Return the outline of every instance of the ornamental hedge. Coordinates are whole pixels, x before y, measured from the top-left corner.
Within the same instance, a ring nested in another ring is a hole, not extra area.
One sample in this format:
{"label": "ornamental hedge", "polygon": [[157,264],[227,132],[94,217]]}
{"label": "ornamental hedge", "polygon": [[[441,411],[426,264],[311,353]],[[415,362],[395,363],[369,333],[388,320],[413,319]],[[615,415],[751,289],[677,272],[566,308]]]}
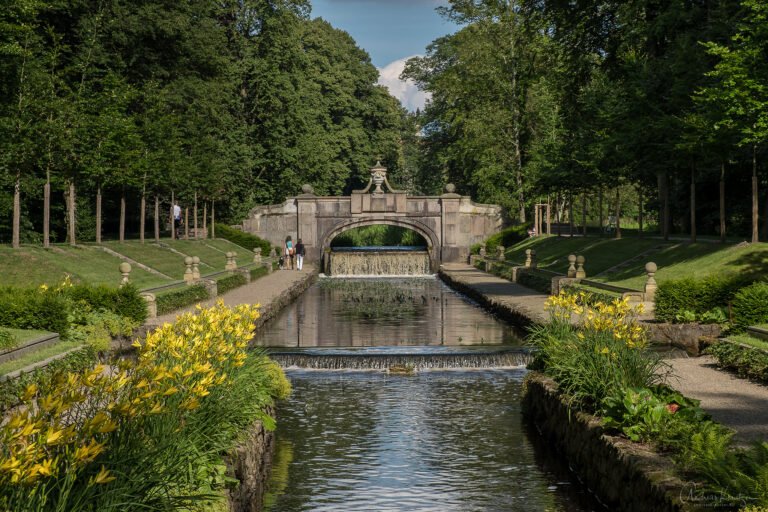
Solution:
{"label": "ornamental hedge", "polygon": [[687,278],[663,281],[659,285],[655,295],[655,316],[658,320],[674,322],[678,316],[684,316],[685,312],[693,313],[697,317],[718,308],[726,307],[733,299],[739,289],[747,284],[743,279],[735,276],[722,276],[714,275],[701,279]]}
{"label": "ornamental hedge", "polygon": [[217,237],[225,239],[242,247],[251,250],[257,247],[261,247],[262,251],[262,256],[268,256],[271,250],[271,244],[267,241],[259,237],[224,224],[215,223],[215,232]]}
{"label": "ornamental hedge", "polygon": [[763,324],[768,322],[768,283],[764,282],[756,282],[739,290],[734,296],[732,302],[733,321],[735,330],[742,330],[748,326]]}
{"label": "ornamental hedge", "polygon": [[231,290],[247,284],[247,278],[243,274],[239,273],[234,274],[217,280],[217,294],[221,295]]}
{"label": "ornamental hedge", "polygon": [[156,296],[157,314],[162,315],[204,300],[209,298],[208,292],[204,285],[199,284],[188,286],[160,294]]}
{"label": "ornamental hedge", "polygon": [[0,292],[0,326],[22,329],[38,329],[57,333],[64,339],[70,327],[70,303],[63,294],[33,288],[1,287]]}

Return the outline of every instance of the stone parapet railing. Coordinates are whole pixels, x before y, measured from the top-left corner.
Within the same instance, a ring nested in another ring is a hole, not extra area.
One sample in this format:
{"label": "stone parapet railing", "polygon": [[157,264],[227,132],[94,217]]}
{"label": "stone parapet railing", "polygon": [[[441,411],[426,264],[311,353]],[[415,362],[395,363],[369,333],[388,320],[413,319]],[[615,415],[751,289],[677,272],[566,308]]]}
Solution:
{"label": "stone parapet railing", "polygon": [[677,512],[698,510],[696,504],[695,487],[679,479],[674,473],[674,466],[671,460],[651,450],[648,446],[606,434],[600,419],[584,413],[570,410],[558,394],[557,385],[553,380],[537,372],[530,372],[526,378],[522,403],[524,417],[537,428],[544,440],[566,457],[571,468],[577,473],[584,484],[596,494],[609,510],[621,510],[627,512]]}

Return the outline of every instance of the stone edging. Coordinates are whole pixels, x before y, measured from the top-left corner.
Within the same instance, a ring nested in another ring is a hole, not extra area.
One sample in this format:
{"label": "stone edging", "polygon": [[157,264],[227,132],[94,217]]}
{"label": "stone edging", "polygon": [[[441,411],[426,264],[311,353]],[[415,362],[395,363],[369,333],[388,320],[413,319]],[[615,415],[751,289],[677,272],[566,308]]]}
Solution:
{"label": "stone edging", "polygon": [[680,512],[696,510],[695,506],[685,500],[694,489],[674,475],[674,466],[671,460],[653,451],[646,446],[618,437],[605,434],[600,419],[585,413],[570,410],[557,393],[557,382],[537,372],[530,372],[525,379],[522,403],[524,417],[535,426],[545,440],[565,456],[571,467],[588,488],[594,492],[610,509],[631,512]]}
{"label": "stone edging", "polygon": [[454,278],[442,270],[440,270],[438,275],[442,281],[452,288],[469,297],[480,304],[487,311],[517,327],[526,328],[533,325],[538,325],[540,321],[531,316],[529,312],[523,308],[515,308],[511,305],[497,302],[490,299],[484,294],[478,291],[474,288]]}
{"label": "stone edging", "polygon": [[[266,429],[261,421],[257,421],[244,432],[242,441],[235,446],[224,458],[227,469],[228,476],[237,479],[240,483],[236,488],[227,490],[229,509],[233,512],[250,512],[257,509],[261,505],[274,450],[274,432]],[[272,405],[264,408],[264,412],[274,418],[276,411]]]}
{"label": "stone edging", "polygon": [[317,280],[319,273],[315,271],[298,281],[294,283],[287,289],[282,292],[268,304],[260,306],[260,316],[255,322],[257,329],[273,318],[285,307],[291,303],[297,298]]}
{"label": "stone edging", "polygon": [[9,349],[1,353],[0,354],[0,363],[19,358],[23,355],[30,352],[42,349],[57,343],[60,341],[58,333],[49,333],[37,337],[21,345]]}

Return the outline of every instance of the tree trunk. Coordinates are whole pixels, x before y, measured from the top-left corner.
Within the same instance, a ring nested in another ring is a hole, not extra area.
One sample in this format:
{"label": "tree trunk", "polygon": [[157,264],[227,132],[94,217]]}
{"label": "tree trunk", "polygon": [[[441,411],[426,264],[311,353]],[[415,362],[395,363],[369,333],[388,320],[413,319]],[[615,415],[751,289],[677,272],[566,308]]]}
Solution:
{"label": "tree trunk", "polygon": [[599,235],[602,237],[604,233],[604,223],[603,200],[603,190],[601,185],[598,192],[598,198],[599,220]]}
{"label": "tree trunk", "polygon": [[587,203],[586,190],[582,194],[582,226],[583,236],[587,236],[587,220],[586,222],[587,214]]}
{"label": "tree trunk", "polygon": [[70,245],[75,246],[76,244],[76,201],[75,186],[73,181],[70,181],[69,186],[69,192],[67,204],[68,208],[69,227],[69,241]]}
{"label": "tree trunk", "polygon": [[206,234],[206,238],[208,238],[207,223],[207,204],[205,201],[203,204],[203,230]]}
{"label": "tree trunk", "polygon": [[691,224],[690,231],[690,239],[692,243],[696,242],[697,235],[696,228],[696,193],[695,170],[695,166],[693,163],[691,167],[690,184],[690,220]]}
{"label": "tree trunk", "polygon": [[758,190],[757,167],[757,159],[756,152],[757,146],[753,144],[753,157],[752,188],[752,243],[755,243],[759,241],[758,232]]}
{"label": "tree trunk", "polygon": [[198,237],[198,209],[197,196],[197,192],[195,192],[194,197],[194,235],[193,235],[196,240]]}
{"label": "tree trunk", "polygon": [[720,238],[721,243],[726,243],[726,231],[725,208],[725,161],[721,161],[721,168],[719,188],[719,204]]}
{"label": "tree trunk", "polygon": [[95,235],[97,244],[102,244],[102,198],[101,189],[100,185],[97,186],[96,205],[96,231]]}
{"label": "tree trunk", "polygon": [[125,194],[123,190],[121,194],[120,205],[120,209],[119,232],[119,242],[125,242],[125,232],[126,210],[126,205]]}
{"label": "tree trunk", "polygon": [[13,208],[12,231],[12,247],[16,249],[20,248],[20,177],[17,176],[14,186]]}
{"label": "tree trunk", "polygon": [[555,216],[557,228],[557,236],[561,236],[561,216],[560,197],[560,193],[558,192],[555,197]]}
{"label": "tree trunk", "polygon": [[50,179],[48,176],[46,182],[44,186],[44,200],[43,223],[43,244],[44,248],[50,248],[50,194],[51,192]]}
{"label": "tree trunk", "polygon": [[669,205],[668,182],[668,174],[665,172],[660,172],[657,176],[659,199],[659,225],[660,233],[664,240],[669,240]]}
{"label": "tree trunk", "polygon": [[638,188],[638,223],[639,225],[638,234],[641,239],[643,236],[644,206],[644,201],[643,203],[644,196],[642,188]]}
{"label": "tree trunk", "polygon": [[574,220],[573,199],[573,195],[572,191],[569,195],[569,236],[572,237],[574,236]]}
{"label": "tree trunk", "polygon": [[615,239],[621,239],[621,229],[620,216],[621,212],[620,193],[618,185],[616,191],[616,205],[615,212],[616,222]]}
{"label": "tree trunk", "polygon": [[212,200],[211,209],[211,239],[215,238],[215,200]]}
{"label": "tree trunk", "polygon": [[762,232],[761,234],[764,241],[768,240],[768,192],[766,195],[766,199],[764,202],[764,214],[762,228]]}
{"label": "tree trunk", "polygon": [[154,219],[154,234],[155,242],[159,244],[160,236],[160,219],[159,196],[155,195]]}
{"label": "tree trunk", "polygon": [[145,232],[146,210],[146,192],[143,187],[141,196],[140,207],[140,243],[144,244],[145,240]]}
{"label": "tree trunk", "polygon": [[189,208],[185,206],[185,216],[184,223],[185,235],[185,239],[189,240]]}

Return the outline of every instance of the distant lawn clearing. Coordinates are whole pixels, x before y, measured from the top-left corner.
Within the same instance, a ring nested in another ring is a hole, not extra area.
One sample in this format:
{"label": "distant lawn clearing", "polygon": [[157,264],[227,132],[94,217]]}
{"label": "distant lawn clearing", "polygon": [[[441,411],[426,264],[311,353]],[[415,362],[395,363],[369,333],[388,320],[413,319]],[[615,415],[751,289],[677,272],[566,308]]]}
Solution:
{"label": "distant lawn clearing", "polygon": [[[13,249],[7,245],[0,245],[0,285],[29,286],[36,287],[42,284],[54,285],[62,281],[68,273],[75,282],[94,284],[102,284],[115,287],[119,285],[120,277],[119,266],[122,260],[91,245],[81,245],[74,247],[64,244],[55,244],[49,250],[38,246],[23,245],[20,249]],[[169,282],[168,280],[135,267],[131,273],[131,281],[140,288],[156,286]]]}

